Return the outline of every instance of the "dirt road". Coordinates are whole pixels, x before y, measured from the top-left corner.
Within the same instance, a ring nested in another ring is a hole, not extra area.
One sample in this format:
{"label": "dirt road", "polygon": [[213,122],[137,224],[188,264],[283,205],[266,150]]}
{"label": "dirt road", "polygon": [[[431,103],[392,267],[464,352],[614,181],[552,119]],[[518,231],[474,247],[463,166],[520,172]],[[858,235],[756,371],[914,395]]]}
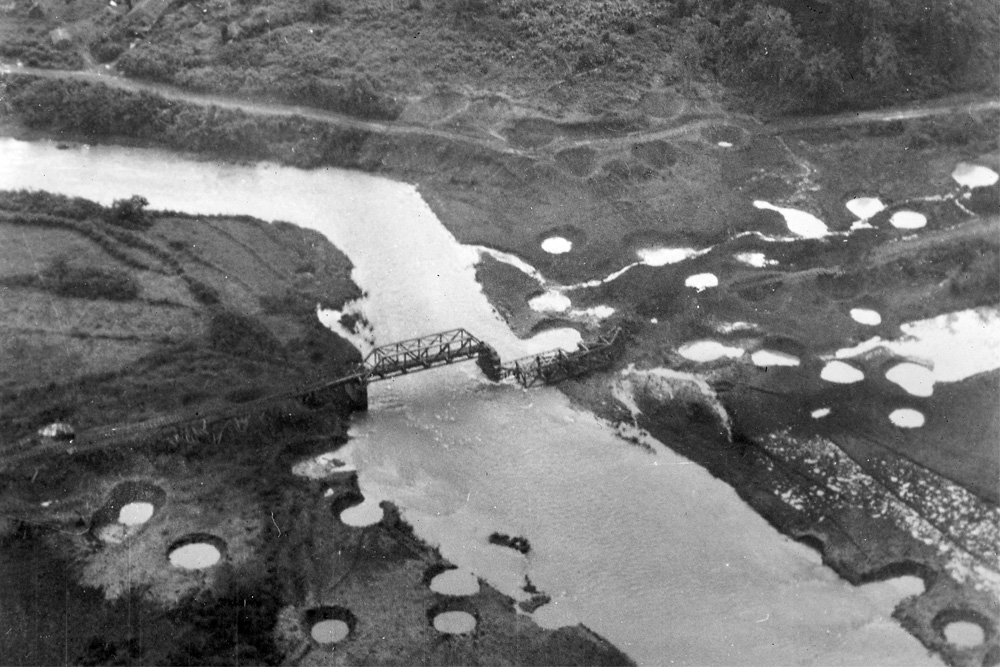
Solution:
{"label": "dirt road", "polygon": [[167,99],[203,106],[211,106],[242,111],[248,114],[291,117],[295,116],[386,135],[418,135],[435,137],[472,145],[502,153],[529,156],[551,153],[555,149],[561,150],[584,146],[605,150],[618,148],[631,143],[668,139],[692,133],[723,122],[755,126],[755,131],[764,134],[780,134],[784,132],[923,118],[961,113],[971,114],[1000,109],[1000,99],[979,97],[957,102],[953,99],[933,103],[873,111],[786,119],[763,123],[751,116],[739,114],[695,120],[680,125],[623,133],[617,136],[576,139],[557,134],[550,143],[532,148],[514,146],[499,132],[491,131],[475,134],[395,121],[378,122],[360,119],[336,112],[301,106],[261,101],[192,91],[165,84],[129,79],[110,71],[83,71],[51,70],[0,64],[0,74],[19,74],[52,79],[66,79],[98,83],[123,90],[152,93]]}

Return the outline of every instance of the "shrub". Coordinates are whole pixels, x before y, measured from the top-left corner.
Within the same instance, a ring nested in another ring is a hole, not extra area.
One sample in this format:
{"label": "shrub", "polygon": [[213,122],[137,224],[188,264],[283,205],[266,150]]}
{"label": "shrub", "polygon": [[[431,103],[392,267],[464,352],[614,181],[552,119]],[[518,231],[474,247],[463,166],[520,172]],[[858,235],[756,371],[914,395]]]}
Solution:
{"label": "shrub", "polygon": [[105,210],[101,205],[86,199],[55,194],[43,191],[30,191],[22,190],[4,192],[0,198],[0,209],[10,211],[21,211],[36,214],[47,214],[52,216],[80,221],[100,217]]}
{"label": "shrub", "polygon": [[0,42],[0,57],[12,60],[19,60],[30,67],[69,69],[79,69],[83,67],[84,63],[81,57],[73,50],[62,49],[52,44],[44,33],[36,37],[5,39]]}
{"label": "shrub", "polygon": [[265,325],[253,317],[230,311],[221,311],[212,316],[209,328],[209,342],[211,347],[221,352],[244,357],[270,357],[280,350],[280,343]]}
{"label": "shrub", "polygon": [[[686,29],[702,46],[704,63],[724,81],[742,90],[747,97],[772,110],[821,111],[846,107],[869,107],[893,101],[979,87],[996,89],[998,53],[995,37],[998,25],[994,4],[968,0],[928,4],[917,13],[898,0],[848,0],[817,4],[782,0],[712,0],[704,3],[686,23]],[[703,29],[706,23],[715,27],[710,30]]]}
{"label": "shrub", "polygon": [[332,16],[338,16],[342,14],[344,10],[341,4],[335,0],[312,0],[309,6],[309,12],[313,21],[318,22],[324,22]]}
{"label": "shrub", "polygon": [[65,297],[91,299],[106,299],[116,301],[128,301],[136,299],[140,292],[139,286],[129,273],[117,270],[110,270],[97,267],[72,267],[65,258],[58,258],[41,276],[37,286]]}
{"label": "shrub", "polygon": [[220,298],[218,292],[212,287],[198,280],[184,274],[183,278],[192,296],[200,303],[204,305],[214,305],[220,302]]}
{"label": "shrub", "polygon": [[98,63],[109,63],[113,61],[123,54],[126,50],[126,45],[120,41],[116,41],[106,37],[103,37],[90,44],[89,50]]}
{"label": "shrub", "polygon": [[867,132],[869,136],[878,137],[894,137],[902,135],[906,129],[905,124],[899,120],[894,120],[887,122],[878,122],[870,123],[867,128]]}
{"label": "shrub", "polygon": [[150,203],[143,197],[136,194],[127,199],[115,200],[108,212],[107,222],[130,229],[147,229],[152,223],[147,219],[145,208]]}

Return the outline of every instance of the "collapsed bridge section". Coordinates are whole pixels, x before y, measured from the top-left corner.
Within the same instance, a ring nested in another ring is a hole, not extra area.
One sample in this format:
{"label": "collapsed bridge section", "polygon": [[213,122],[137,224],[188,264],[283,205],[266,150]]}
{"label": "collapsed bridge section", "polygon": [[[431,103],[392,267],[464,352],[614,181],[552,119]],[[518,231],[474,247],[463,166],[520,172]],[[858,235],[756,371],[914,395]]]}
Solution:
{"label": "collapsed bridge section", "polygon": [[610,335],[599,337],[596,341],[589,343],[580,342],[576,350],[568,352],[562,349],[557,349],[524,357],[502,365],[500,369],[500,379],[513,377],[526,388],[538,384],[554,384],[569,379],[582,376],[610,365],[613,360],[622,335],[621,330],[616,328]]}
{"label": "collapsed bridge section", "polygon": [[360,381],[365,383],[390,378],[463,360],[476,359],[485,376],[494,381],[513,378],[526,387],[542,384],[553,384],[571,378],[581,376],[610,364],[621,337],[620,329],[589,343],[580,343],[573,352],[557,349],[527,356],[504,364],[497,351],[487,343],[477,338],[463,328],[448,331],[394,343],[374,349],[364,360],[358,374]]}
{"label": "collapsed bridge section", "polygon": [[[333,400],[354,410],[366,410],[368,406],[367,387],[370,383],[461,361],[475,359],[486,377],[495,382],[512,378],[525,387],[554,383],[581,376],[610,364],[623,337],[620,329],[589,343],[580,343],[575,351],[552,350],[504,363],[493,347],[461,328],[389,344],[373,350],[346,376],[276,393],[244,404],[206,411],[202,409],[160,417],[142,422],[98,427],[79,434],[72,451],[87,451],[116,443],[124,443],[157,437],[186,442],[192,442],[209,437],[221,438],[229,426],[239,429],[248,428],[251,417],[275,410],[285,410],[293,401],[318,406]],[[24,445],[35,441],[30,437]]]}
{"label": "collapsed bridge section", "polygon": [[575,351],[557,349],[531,355],[504,364],[494,347],[461,328],[392,343],[376,348],[370,352],[352,374],[302,391],[304,399],[335,389],[345,393],[349,405],[356,409],[365,409],[367,405],[367,384],[462,361],[475,359],[486,378],[498,382],[511,377],[525,387],[543,384],[553,384],[572,378],[579,377],[610,364],[622,337],[620,328],[590,343],[580,343]]}

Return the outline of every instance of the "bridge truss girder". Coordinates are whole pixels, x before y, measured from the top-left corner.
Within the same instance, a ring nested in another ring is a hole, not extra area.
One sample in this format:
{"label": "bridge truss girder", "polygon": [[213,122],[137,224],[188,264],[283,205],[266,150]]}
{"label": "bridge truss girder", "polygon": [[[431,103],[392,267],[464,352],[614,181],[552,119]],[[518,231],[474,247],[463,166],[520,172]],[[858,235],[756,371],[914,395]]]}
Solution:
{"label": "bridge truss girder", "polygon": [[491,347],[462,328],[397,342],[377,348],[364,358],[363,365],[367,381],[380,380],[406,374],[413,370],[422,370],[451,363],[460,360],[473,359],[492,351]]}
{"label": "bridge truss girder", "polygon": [[616,329],[610,336],[599,338],[597,342],[589,345],[580,342],[576,351],[568,352],[560,349],[529,356],[504,364],[501,369],[501,378],[513,377],[526,388],[540,384],[554,384],[574,377],[578,377],[606,367],[613,361],[620,330]]}

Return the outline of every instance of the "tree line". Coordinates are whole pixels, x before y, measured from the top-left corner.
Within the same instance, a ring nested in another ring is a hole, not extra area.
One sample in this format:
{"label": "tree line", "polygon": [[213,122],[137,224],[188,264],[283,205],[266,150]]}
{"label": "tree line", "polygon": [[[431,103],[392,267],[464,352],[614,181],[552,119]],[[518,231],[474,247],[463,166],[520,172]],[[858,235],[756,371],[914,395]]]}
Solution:
{"label": "tree line", "polygon": [[[179,149],[242,159],[270,159],[305,168],[323,166],[365,168],[364,151],[370,133],[358,129],[333,127],[325,123],[295,116],[281,117],[249,114],[240,110],[201,106],[166,99],[150,93],[129,91],[87,82],[9,74],[0,76],[6,94],[0,103],[30,128],[95,138],[127,137]],[[121,213],[130,214],[129,203],[123,201]],[[119,219],[119,225],[134,224],[135,220]]]}
{"label": "tree line", "polygon": [[749,100],[774,111],[819,112],[844,108],[861,108],[985,87],[995,90],[1000,69],[1000,3],[995,0],[952,0],[948,2],[927,2],[923,0],[764,0],[709,0],[702,2],[684,1],[673,3],[683,29],[677,51],[686,58],[686,66],[708,72],[740,91]]}

